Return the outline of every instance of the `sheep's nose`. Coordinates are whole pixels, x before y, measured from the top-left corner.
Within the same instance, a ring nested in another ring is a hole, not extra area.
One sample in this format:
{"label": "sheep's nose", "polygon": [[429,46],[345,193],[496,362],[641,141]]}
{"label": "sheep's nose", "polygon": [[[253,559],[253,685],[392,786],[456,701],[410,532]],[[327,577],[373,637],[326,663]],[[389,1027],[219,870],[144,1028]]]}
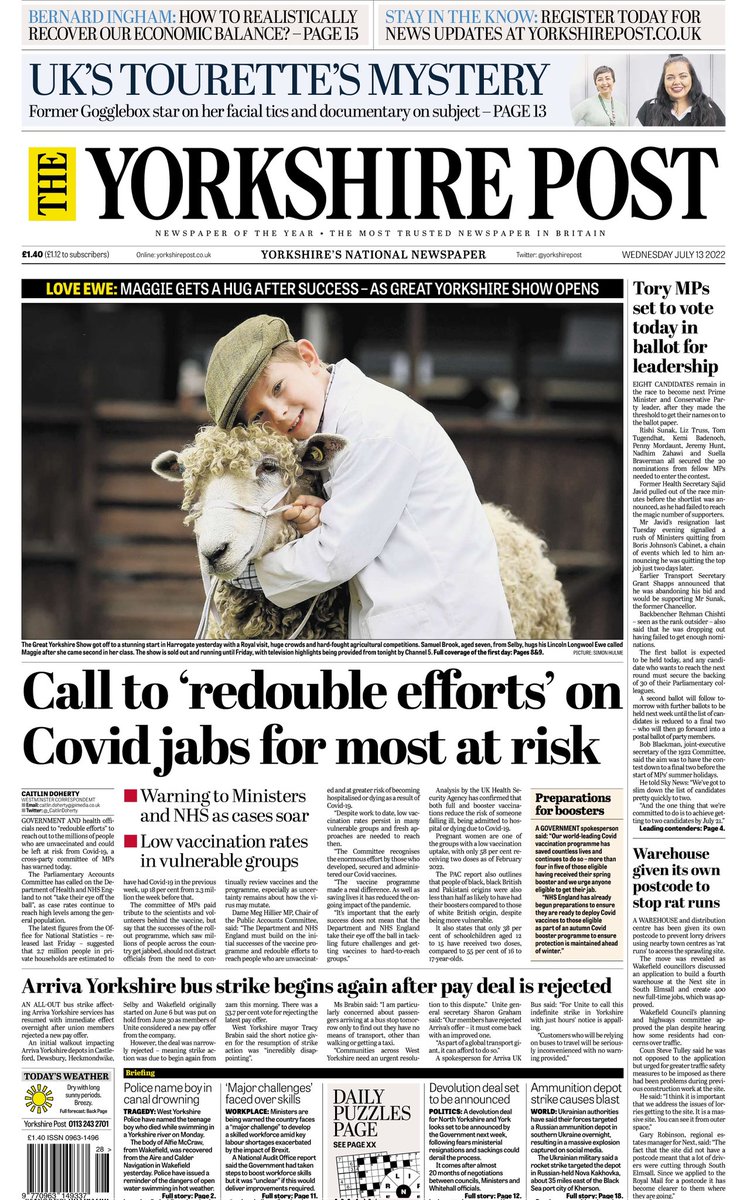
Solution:
{"label": "sheep's nose", "polygon": [[225,542],[205,553],[204,556],[210,567],[214,568],[225,552],[228,547],[228,542]]}

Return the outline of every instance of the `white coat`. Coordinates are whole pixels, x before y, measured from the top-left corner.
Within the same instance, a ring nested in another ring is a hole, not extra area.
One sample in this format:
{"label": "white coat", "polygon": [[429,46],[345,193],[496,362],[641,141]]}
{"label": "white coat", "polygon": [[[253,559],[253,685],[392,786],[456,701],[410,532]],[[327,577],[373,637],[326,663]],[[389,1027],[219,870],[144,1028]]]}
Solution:
{"label": "white coat", "polygon": [[257,576],[267,597],[282,608],[294,605],[346,580],[351,587],[349,638],[381,640],[512,639],[512,624],[499,573],[497,547],[465,464],[437,420],[410,398],[370,379],[346,359],[335,366],[323,414],[323,432],[342,435],[349,444],[331,465],[320,526],[313,532],[262,557],[256,564]]}

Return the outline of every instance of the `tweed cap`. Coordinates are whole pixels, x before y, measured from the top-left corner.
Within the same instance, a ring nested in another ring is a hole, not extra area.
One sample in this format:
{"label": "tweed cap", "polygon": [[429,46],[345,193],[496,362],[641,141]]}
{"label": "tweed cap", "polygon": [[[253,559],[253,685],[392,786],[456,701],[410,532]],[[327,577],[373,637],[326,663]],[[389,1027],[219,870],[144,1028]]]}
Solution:
{"label": "tweed cap", "polygon": [[274,350],[283,343],[293,340],[288,326],[282,318],[266,315],[259,315],[244,321],[216,343],[209,362],[205,382],[205,394],[208,411],[217,425],[229,430],[236,420],[244,394],[259,378]]}

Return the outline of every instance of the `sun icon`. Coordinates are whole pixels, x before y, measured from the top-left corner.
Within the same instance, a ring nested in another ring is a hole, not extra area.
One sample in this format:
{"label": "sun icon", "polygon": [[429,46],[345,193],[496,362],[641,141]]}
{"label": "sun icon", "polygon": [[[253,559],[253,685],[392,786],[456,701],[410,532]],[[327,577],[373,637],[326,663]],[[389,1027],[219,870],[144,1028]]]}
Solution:
{"label": "sun icon", "polygon": [[36,1114],[46,1112],[51,1108],[53,1100],[53,1095],[50,1089],[46,1086],[36,1087],[31,1086],[27,1091],[25,1097],[26,1107]]}

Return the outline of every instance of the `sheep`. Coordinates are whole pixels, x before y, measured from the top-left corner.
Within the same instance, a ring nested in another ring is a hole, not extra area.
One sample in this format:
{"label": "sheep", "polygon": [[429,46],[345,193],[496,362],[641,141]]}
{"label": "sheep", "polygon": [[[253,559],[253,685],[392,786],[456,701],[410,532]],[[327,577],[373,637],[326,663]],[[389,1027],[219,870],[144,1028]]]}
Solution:
{"label": "sheep", "polygon": [[506,509],[493,504],[483,504],[498,547],[500,573],[517,640],[565,640],[571,637],[571,620],[561,583],[556,577],[556,567],[547,556],[545,542],[516,518]]}
{"label": "sheep", "polygon": [[[281,509],[300,494],[319,493],[319,475],[345,447],[345,440],[335,435],[316,434],[306,442],[295,443],[261,424],[224,430],[211,425],[200,430],[194,442],[180,453],[168,450],[157,456],[151,467],[161,478],[184,483],[185,524],[193,524],[206,591],[212,575],[214,611],[207,636],[218,639],[344,639],[347,635],[348,585],[322,593],[315,602],[282,610],[260,592],[243,590],[229,582],[245,570],[246,563],[298,536],[294,525],[281,519]],[[562,588],[543,541],[504,509],[487,503],[485,510],[498,546],[501,576],[517,640],[558,640],[570,637],[571,623]]]}
{"label": "sheep", "polygon": [[[349,592],[346,583],[321,594],[315,602],[283,609],[269,601],[261,591],[245,590],[231,583],[251,561],[298,536],[295,525],[282,519],[281,510],[300,494],[320,494],[319,474],[345,446],[344,439],[334,435],[316,434],[305,442],[295,443],[264,425],[236,426],[228,432],[216,426],[205,426],[182,452],[164,451],[153,460],[152,469],[163,478],[184,484],[183,510],[187,512],[185,524],[194,526],[202,574],[207,592],[211,576],[219,581],[213,595],[214,609],[207,636],[216,640],[277,639],[346,639]],[[273,510],[264,516],[259,512],[247,513],[247,507],[269,506]]]}

